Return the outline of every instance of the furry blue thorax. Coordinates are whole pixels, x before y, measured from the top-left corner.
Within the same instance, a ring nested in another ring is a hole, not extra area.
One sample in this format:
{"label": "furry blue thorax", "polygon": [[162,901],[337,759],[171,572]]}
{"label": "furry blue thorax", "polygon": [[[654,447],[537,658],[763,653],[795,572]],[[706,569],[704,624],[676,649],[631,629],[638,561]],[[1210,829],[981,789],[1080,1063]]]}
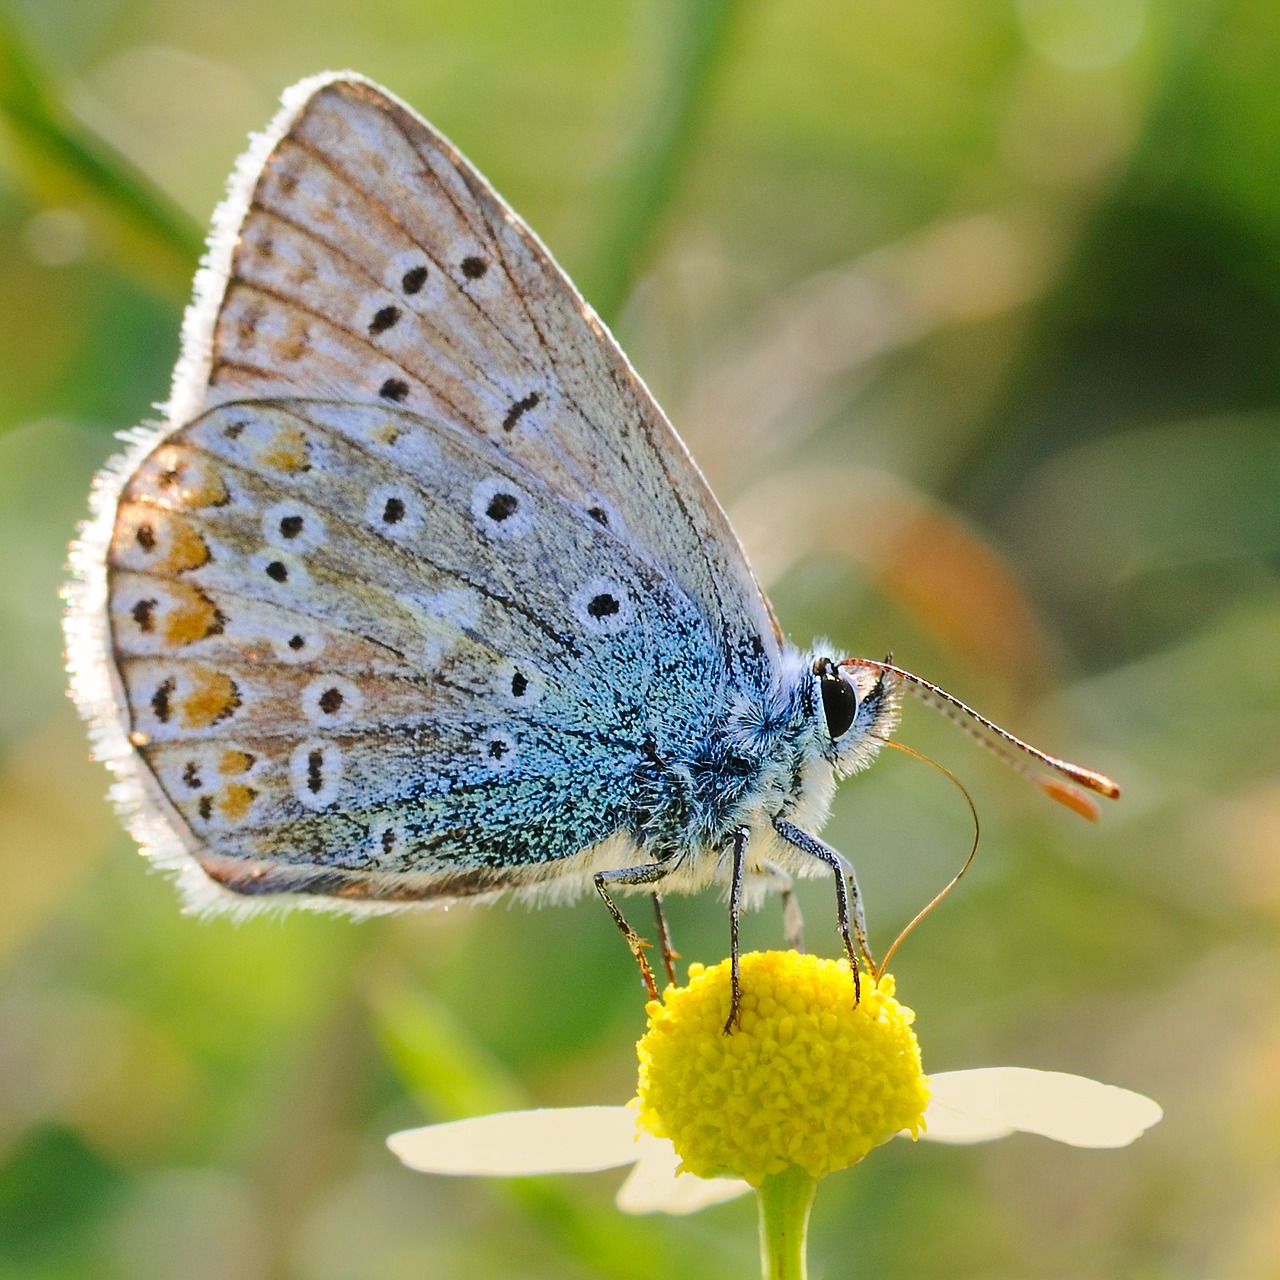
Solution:
{"label": "furry blue thorax", "polygon": [[805,653],[789,645],[784,649],[776,682],[763,698],[734,693],[723,711],[691,742],[646,743],[646,758],[633,772],[628,833],[648,857],[681,862],[722,849],[735,831],[745,827],[772,847],[772,822],[780,817],[811,830],[820,829],[828,811],[836,779],[867,768],[897,724],[900,709],[897,686],[870,669],[857,669],[843,677],[857,697],[856,711],[845,731],[833,737],[820,693],[821,669],[828,664],[829,646],[821,642]]}

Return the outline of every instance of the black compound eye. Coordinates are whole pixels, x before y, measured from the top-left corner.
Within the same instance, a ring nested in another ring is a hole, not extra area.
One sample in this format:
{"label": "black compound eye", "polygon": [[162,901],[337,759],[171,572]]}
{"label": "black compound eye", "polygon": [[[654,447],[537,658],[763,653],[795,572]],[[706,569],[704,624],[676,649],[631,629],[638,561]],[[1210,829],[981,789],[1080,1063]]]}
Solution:
{"label": "black compound eye", "polygon": [[832,665],[819,672],[819,679],[824,715],[829,734],[833,740],[839,739],[854,723],[859,704],[857,693],[851,684],[839,676]]}

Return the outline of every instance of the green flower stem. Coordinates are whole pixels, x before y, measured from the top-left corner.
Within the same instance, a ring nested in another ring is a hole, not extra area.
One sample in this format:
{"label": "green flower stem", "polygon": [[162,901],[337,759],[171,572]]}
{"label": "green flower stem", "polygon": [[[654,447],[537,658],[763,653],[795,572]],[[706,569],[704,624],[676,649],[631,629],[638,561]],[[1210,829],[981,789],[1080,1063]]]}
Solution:
{"label": "green flower stem", "polygon": [[809,1217],[818,1182],[798,1167],[792,1166],[782,1173],[766,1177],[757,1192],[759,1211],[759,1234],[763,1280],[807,1280],[806,1248]]}

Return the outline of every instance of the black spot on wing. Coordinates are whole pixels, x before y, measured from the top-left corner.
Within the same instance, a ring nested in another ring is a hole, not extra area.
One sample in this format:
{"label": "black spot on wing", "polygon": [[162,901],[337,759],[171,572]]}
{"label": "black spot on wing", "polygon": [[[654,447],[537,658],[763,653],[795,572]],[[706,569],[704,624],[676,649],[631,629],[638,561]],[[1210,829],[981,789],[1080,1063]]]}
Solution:
{"label": "black spot on wing", "polygon": [[143,599],[136,602],[131,611],[132,616],[141,633],[151,633],[154,629],[154,612],[158,602],[154,599]]}
{"label": "black spot on wing", "polygon": [[158,721],[166,724],[170,718],[172,711],[170,699],[175,687],[175,682],[172,678],[168,678],[160,684],[153,695],[151,702],[152,709]]}
{"label": "black spot on wing", "polygon": [[541,398],[538,392],[532,392],[512,404],[503,420],[502,426],[504,430],[510,432],[516,425],[523,414],[537,406]]}
{"label": "black spot on wing", "polygon": [[514,495],[507,493],[496,493],[490,501],[486,509],[486,514],[492,521],[501,522],[514,514],[518,507],[518,500]]}
{"label": "black spot on wing", "polygon": [[387,305],[377,311],[368,325],[368,330],[371,335],[378,335],[390,329],[397,323],[401,314],[399,308],[393,305]]}

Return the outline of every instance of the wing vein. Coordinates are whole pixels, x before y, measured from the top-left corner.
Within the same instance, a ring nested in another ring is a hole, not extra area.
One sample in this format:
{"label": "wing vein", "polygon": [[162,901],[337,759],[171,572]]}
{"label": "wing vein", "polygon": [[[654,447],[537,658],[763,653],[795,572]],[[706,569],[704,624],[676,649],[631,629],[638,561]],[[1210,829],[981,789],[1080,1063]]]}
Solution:
{"label": "wing vein", "polygon": [[[396,305],[405,306],[422,324],[437,344],[433,349],[446,348],[455,358],[455,371],[460,377],[466,375],[486,384],[499,395],[505,395],[505,390],[494,381],[483,367],[456,345],[447,327],[441,327],[430,313],[400,297]],[[260,214],[287,226],[302,237],[313,242],[335,257],[342,259],[357,273],[380,290],[390,292],[366,265],[326,237],[306,227],[280,209],[258,202],[255,196],[254,206]],[[388,356],[404,372],[425,385],[436,385],[418,373]],[[367,342],[357,329],[332,322],[335,327]],[[238,274],[234,278],[243,284],[258,285],[257,280]],[[313,314],[314,310],[299,302],[299,308]],[[373,348],[386,356],[382,347]]]}
{"label": "wing vein", "polygon": [[[476,311],[513,354],[537,373],[545,374],[546,370],[539,370],[531,363],[523,350],[495,320],[476,297],[457,284],[450,269],[422,243],[416,234],[383,202],[333,158],[299,135],[293,134],[289,139],[308,153],[402,233],[409,242],[424,253],[433,264],[443,280],[447,281],[455,296],[462,299]],[[435,189],[441,191],[451,203],[455,203],[428,167],[424,175]],[[398,132],[404,135],[397,122],[392,121]],[[411,149],[417,154],[417,150],[410,142]]]}

